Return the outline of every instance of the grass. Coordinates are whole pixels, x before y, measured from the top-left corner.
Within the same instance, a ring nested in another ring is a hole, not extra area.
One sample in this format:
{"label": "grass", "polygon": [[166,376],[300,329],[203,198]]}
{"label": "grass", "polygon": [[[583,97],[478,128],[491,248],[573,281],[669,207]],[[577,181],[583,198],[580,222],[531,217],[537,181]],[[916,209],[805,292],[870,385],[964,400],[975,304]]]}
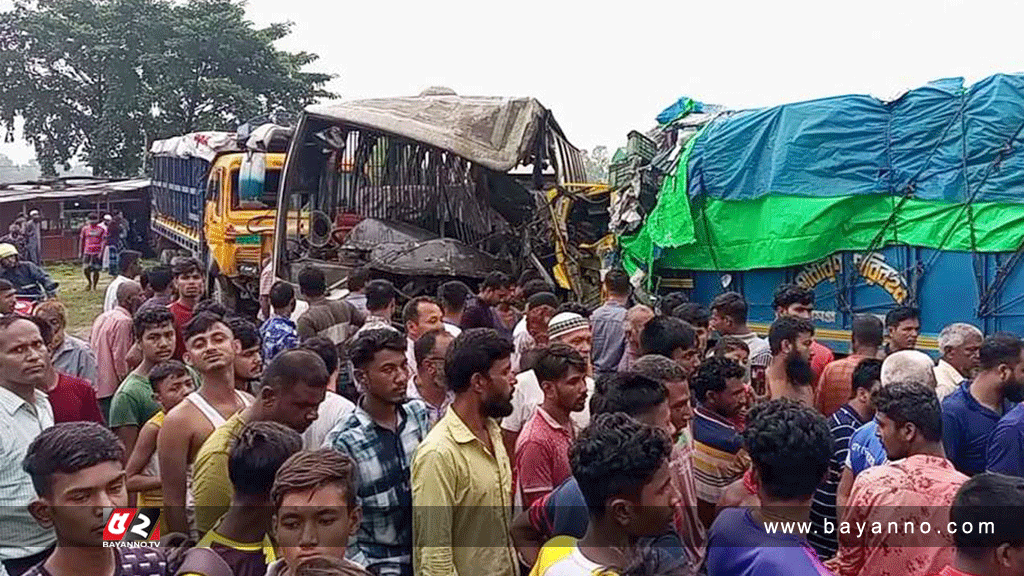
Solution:
{"label": "grass", "polygon": [[[103,312],[103,304],[107,287],[114,278],[105,271],[101,271],[98,288],[94,291],[86,291],[87,283],[80,264],[76,262],[67,262],[63,263],[47,263],[43,268],[60,284],[58,297],[64,304],[67,310],[68,322],[66,332],[88,341],[93,321]],[[142,264],[143,270],[159,262],[143,260]]]}
{"label": "grass", "polygon": [[62,263],[58,264],[48,264],[43,267],[60,285],[58,296],[67,309],[68,320],[67,333],[88,340],[90,329],[95,318],[103,312],[103,304],[106,288],[113,279],[107,272],[101,272],[98,289],[94,291],[86,291],[87,283],[82,271],[81,265],[76,263]]}

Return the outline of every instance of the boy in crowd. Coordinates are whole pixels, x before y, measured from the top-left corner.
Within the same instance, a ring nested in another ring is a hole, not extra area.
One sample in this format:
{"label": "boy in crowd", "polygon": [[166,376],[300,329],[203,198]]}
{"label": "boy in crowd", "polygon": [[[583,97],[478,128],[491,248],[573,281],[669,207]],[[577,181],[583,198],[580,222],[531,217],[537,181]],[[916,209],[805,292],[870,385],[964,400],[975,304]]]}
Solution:
{"label": "boy in crowd", "polygon": [[573,475],[577,479],[590,513],[589,525],[584,536],[578,540],[565,536],[557,537],[544,545],[530,574],[534,576],[586,576],[625,569],[628,565],[639,538],[658,535],[669,526],[678,502],[678,494],[671,480],[668,463],[672,442],[664,431],[641,423],[622,413],[599,414],[573,445],[570,457]]}
{"label": "boy in crowd", "polygon": [[899,306],[886,313],[885,324],[888,332],[889,340],[885,350],[886,355],[905,350],[912,350],[916,349],[917,340],[920,334],[921,327],[920,318],[920,311],[916,308],[905,306]]}
{"label": "boy in crowd", "polygon": [[347,569],[345,574],[349,576],[369,576],[365,569],[344,557],[350,539],[360,527],[361,511],[357,503],[354,485],[355,466],[349,457],[330,448],[316,451],[301,451],[290,458],[278,469],[270,495],[276,511],[273,533],[283,557],[268,567],[267,576],[297,576],[297,568],[302,561],[324,556],[340,560]]}
{"label": "boy in crowd", "polygon": [[123,464],[123,447],[115,435],[101,425],[94,423],[66,423],[54,426],[42,432],[29,447],[23,466],[31,478],[38,497],[29,507],[29,511],[41,526],[52,528],[56,535],[57,546],[47,559],[24,574],[31,576],[77,576],[85,573],[98,576],[164,576],[165,567],[158,553],[145,549],[118,549],[103,546],[106,521],[105,509],[127,507],[128,499]]}
{"label": "boy in crowd", "polygon": [[253,402],[253,397],[234,388],[234,361],[240,345],[220,316],[203,311],[190,320],[184,329],[187,351],[184,358],[199,374],[201,383],[198,389],[166,415],[165,424],[158,437],[158,451],[168,528],[176,532],[189,533],[189,528],[186,513],[187,479],[191,465],[206,439],[230,418]]}
{"label": "boy in crowd", "polygon": [[269,296],[271,305],[273,309],[273,315],[264,322],[260,328],[260,335],[263,341],[262,348],[263,361],[268,363],[279,353],[298,346],[298,337],[296,323],[290,319],[294,311],[296,302],[294,290],[290,283],[279,281],[271,288]]}
{"label": "boy in crowd", "polygon": [[707,557],[708,576],[735,576],[761,574],[789,574],[793,576],[828,576],[828,572],[800,532],[777,532],[765,527],[776,522],[800,525],[808,522],[812,495],[827,471],[832,447],[829,429],[823,417],[809,407],[788,399],[781,399],[761,403],[752,408],[744,434],[744,442],[752,460],[754,482],[760,503],[756,509],[731,508],[721,511],[710,529]]}
{"label": "boy in crowd", "polygon": [[231,449],[228,464],[228,475],[234,489],[228,510],[195,546],[202,548],[210,548],[220,555],[235,576],[264,576],[269,566],[277,560],[274,545],[270,540],[274,511],[272,507],[271,491],[276,473],[286,460],[302,449],[302,440],[298,432],[281,424],[263,421],[246,424]]}
{"label": "boy in crowd", "polygon": [[172,269],[168,266],[163,265],[159,265],[146,270],[144,274],[148,281],[149,289],[153,294],[143,303],[139,310],[143,310],[153,308],[167,308],[173,301],[173,285],[174,277]]}
{"label": "boy in crowd", "polygon": [[[541,548],[548,539],[557,536],[583,537],[587,532],[590,520],[588,508],[577,478],[570,476],[567,480],[516,517],[512,530],[512,536],[523,563],[532,567]],[[595,414],[622,413],[640,422],[661,430],[671,438],[675,433],[668,402],[668,394],[663,384],[635,373],[618,373],[601,377],[591,403]],[[674,558],[683,558],[686,553],[681,547],[678,535],[671,529],[653,538],[645,538],[644,547],[661,549]]]}
{"label": "boy in crowd", "polygon": [[125,446],[125,450],[130,454],[133,450],[142,426],[160,410],[160,405],[154,398],[154,389],[148,377],[155,366],[171,359],[175,349],[175,330],[173,314],[167,308],[151,308],[136,314],[132,322],[132,329],[136,344],[142,355],[142,362],[123,381],[114,396],[111,404],[109,425]]}
{"label": "boy in crowd", "polygon": [[655,354],[667,357],[677,362],[686,372],[688,376],[694,375],[701,361],[701,356],[698,349],[697,333],[691,325],[677,318],[669,316],[656,316],[647,322],[640,334],[640,351],[641,355]]}
{"label": "boy in crowd", "polygon": [[[138,494],[138,506],[163,508],[163,502],[158,459],[156,454],[157,438],[164,421],[165,415],[194,390],[192,377],[183,363],[175,360],[169,360],[153,367],[149,374],[149,384],[154,391],[153,396],[162,408],[147,421],[139,432],[135,446],[128,459],[126,470],[129,492]],[[162,530],[166,533],[166,521],[161,517]]]}
{"label": "boy in crowd", "polygon": [[692,326],[696,332],[699,354],[703,358],[706,353],[710,334],[710,312],[698,303],[685,303],[673,310],[672,315],[686,322]]}
{"label": "boy in crowd", "polygon": [[205,280],[200,263],[195,258],[181,258],[172,264],[174,283],[178,298],[167,307],[173,316],[176,335],[176,345],[173,355],[173,359],[182,360],[186,349],[186,344],[183,334],[184,327],[193,318],[195,305],[202,299],[205,289]]}
{"label": "boy in crowd", "polygon": [[751,369],[752,373],[767,367],[771,359],[771,354],[768,341],[758,336],[748,327],[747,322],[749,307],[743,296],[735,292],[726,292],[716,297],[710,306],[712,314],[709,327],[712,331],[716,331],[721,336],[734,336],[747,343],[749,351]]}

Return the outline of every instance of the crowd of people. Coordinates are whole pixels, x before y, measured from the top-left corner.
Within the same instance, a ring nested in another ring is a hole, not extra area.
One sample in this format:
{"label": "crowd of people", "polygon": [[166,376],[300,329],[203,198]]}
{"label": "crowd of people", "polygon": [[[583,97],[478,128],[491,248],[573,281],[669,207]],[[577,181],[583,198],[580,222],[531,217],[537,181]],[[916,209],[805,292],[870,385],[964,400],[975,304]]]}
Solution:
{"label": "crowd of people", "polygon": [[[40,575],[353,575],[640,576],[653,575],[1024,576],[1024,356],[1020,338],[957,322],[941,331],[939,362],[917,349],[921,315],[909,306],[853,318],[850,354],[839,359],[815,338],[813,291],[787,283],[775,291],[775,319],[764,338],[748,326],[748,302],[737,292],[722,293],[705,306],[677,293],[659,298],[654,308],[635,302],[628,274],[613,268],[603,278],[605,301],[594,310],[566,301],[538,275],[488,274],[475,293],[462,281],[445,282],[434,296],[403,297],[390,281],[355,269],[341,295],[330,292],[322,269],[305,267],[296,283],[266,282],[258,325],[207,298],[204,268],[190,257],[142,270],[139,253],[119,251],[114,278],[87,342],[67,333],[67,311],[57,298],[43,301],[27,316],[2,303],[13,286],[0,284],[0,492],[0,573]],[[108,546],[110,510],[131,506],[156,512],[160,547]],[[107,237],[96,216],[82,232],[84,268],[89,289],[96,289],[97,263]]]}

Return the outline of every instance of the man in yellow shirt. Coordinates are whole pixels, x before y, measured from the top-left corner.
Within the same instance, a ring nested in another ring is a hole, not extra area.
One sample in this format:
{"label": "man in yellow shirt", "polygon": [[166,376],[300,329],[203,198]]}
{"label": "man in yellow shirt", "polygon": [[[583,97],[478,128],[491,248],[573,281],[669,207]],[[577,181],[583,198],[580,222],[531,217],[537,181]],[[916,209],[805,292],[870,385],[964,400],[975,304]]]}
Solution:
{"label": "man in yellow shirt", "polygon": [[430,432],[417,450],[412,467],[413,532],[414,570],[418,576],[482,575],[495,576],[516,576],[518,568],[510,536],[512,494],[511,467],[496,419],[509,415],[512,410],[511,398],[515,382],[511,369],[512,344],[491,328],[467,329],[451,343],[445,362],[445,372],[449,388],[455,393],[455,399],[444,416]]}
{"label": "man in yellow shirt", "polygon": [[322,359],[310,350],[295,349],[279,354],[264,371],[260,395],[253,404],[233,416],[213,432],[200,448],[194,463],[192,488],[195,498],[196,527],[201,535],[207,533],[230,506],[233,490],[227,471],[230,451],[245,425],[252,422],[271,421],[288,426],[301,434],[317,418],[319,404],[324,400],[329,375]]}

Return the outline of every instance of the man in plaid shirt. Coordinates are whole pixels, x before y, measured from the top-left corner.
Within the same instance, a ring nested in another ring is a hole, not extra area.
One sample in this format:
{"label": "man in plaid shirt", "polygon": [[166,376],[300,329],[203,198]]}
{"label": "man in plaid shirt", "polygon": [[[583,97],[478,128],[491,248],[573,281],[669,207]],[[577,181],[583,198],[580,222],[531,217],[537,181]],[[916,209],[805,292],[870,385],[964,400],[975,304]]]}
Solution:
{"label": "man in plaid shirt", "polygon": [[407,400],[406,393],[409,378],[405,337],[390,328],[368,329],[358,335],[349,348],[354,374],[364,393],[352,414],[340,422],[328,436],[327,445],[347,455],[355,462],[358,469],[356,491],[363,515],[359,530],[349,547],[348,557],[363,564],[374,576],[412,576],[412,504],[410,473],[413,455],[430,428],[427,407],[421,400]]}

